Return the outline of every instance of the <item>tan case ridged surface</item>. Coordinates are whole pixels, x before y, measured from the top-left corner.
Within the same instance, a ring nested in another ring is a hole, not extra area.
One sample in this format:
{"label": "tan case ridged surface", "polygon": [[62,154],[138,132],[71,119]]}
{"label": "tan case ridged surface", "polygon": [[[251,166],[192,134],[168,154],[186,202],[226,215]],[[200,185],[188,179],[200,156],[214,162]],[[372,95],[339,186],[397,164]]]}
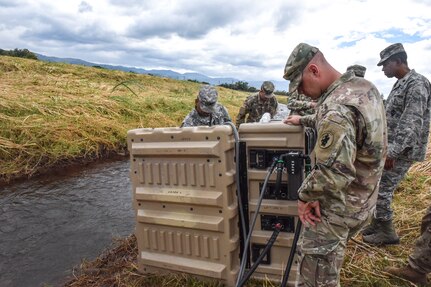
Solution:
{"label": "tan case ridged surface", "polygon": [[239,268],[239,232],[238,225],[239,219],[236,192],[234,155],[235,143],[232,129],[229,125],[208,127],[137,129],[128,131],[128,146],[131,158],[131,176],[133,192],[133,205],[136,212],[136,234],[138,246],[138,262],[140,273],[159,273],[182,272],[192,274],[200,278],[220,280],[227,286],[234,286]]}
{"label": "tan case ridged surface", "polygon": [[[249,216],[250,225],[257,208],[258,200],[260,196],[260,187],[263,183],[268,173],[268,169],[258,169],[250,167],[249,157],[251,149],[263,149],[281,151],[299,151],[305,154],[305,145],[306,141],[303,127],[287,125],[280,122],[271,122],[266,124],[259,123],[242,124],[239,129],[240,142],[246,142],[247,165]],[[292,245],[294,234],[293,232],[280,232],[275,242],[270,251],[271,264],[260,264],[251,277],[258,279],[267,279],[280,282],[282,280]],[[294,216],[295,229],[297,224],[297,200],[281,200],[263,199],[261,205],[254,230],[250,241],[250,247],[254,244],[265,245],[273,232],[261,229],[261,215],[288,216]],[[290,272],[288,284],[293,287],[296,278],[297,260],[295,255],[294,263]],[[269,183],[275,183],[276,179],[275,170],[269,179]],[[282,178],[282,182],[286,183],[288,179],[286,172],[283,172]],[[255,263],[251,259],[251,264]]]}

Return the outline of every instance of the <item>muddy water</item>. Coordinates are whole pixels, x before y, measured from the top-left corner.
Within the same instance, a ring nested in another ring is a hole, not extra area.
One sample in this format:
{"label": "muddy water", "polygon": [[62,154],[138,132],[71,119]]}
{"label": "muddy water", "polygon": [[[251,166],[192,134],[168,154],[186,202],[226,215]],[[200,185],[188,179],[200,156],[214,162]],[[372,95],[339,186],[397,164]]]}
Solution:
{"label": "muddy water", "polygon": [[71,276],[73,267],[79,265],[83,258],[90,260],[95,258],[106,248],[112,244],[113,238],[124,237],[133,232],[134,224],[134,218],[131,202],[131,186],[129,178],[129,160],[123,160],[99,164],[73,171],[69,171],[65,174],[30,180],[5,187],[0,187],[0,286],[15,286],[19,287],[34,286],[61,286],[67,277]]}

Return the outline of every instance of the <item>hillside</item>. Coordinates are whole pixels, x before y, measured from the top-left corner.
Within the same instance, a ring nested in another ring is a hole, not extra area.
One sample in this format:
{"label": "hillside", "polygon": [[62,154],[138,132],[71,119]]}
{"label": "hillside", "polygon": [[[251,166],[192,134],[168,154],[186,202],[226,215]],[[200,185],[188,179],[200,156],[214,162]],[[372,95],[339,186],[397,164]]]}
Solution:
{"label": "hillside", "polygon": [[[186,114],[194,107],[194,103],[200,84],[187,81],[182,81],[141,74],[60,63],[54,63],[4,56],[0,56],[0,152],[0,182],[4,183],[16,178],[32,176],[57,166],[90,161],[108,156],[126,154],[126,134],[129,129],[144,127],[160,127],[179,126]],[[222,88],[218,88],[220,101],[228,110],[232,118],[236,117],[239,107],[247,94],[242,92]]]}

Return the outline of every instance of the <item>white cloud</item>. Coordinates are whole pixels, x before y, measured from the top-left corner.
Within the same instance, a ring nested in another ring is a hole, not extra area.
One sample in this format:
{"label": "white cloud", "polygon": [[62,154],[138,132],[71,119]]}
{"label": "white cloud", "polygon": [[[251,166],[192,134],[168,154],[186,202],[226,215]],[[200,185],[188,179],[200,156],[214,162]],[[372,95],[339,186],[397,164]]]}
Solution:
{"label": "white cloud", "polygon": [[426,60],[431,49],[431,8],[425,0],[399,0],[395,2],[387,0],[303,0],[235,1],[227,0],[203,1],[181,0],[114,0],[84,1],[22,0],[11,2],[0,0],[0,39],[3,49],[26,48],[32,51],[50,56],[79,58],[87,61],[145,68],[170,69],[178,71],[200,72],[209,76],[232,77],[242,80],[282,80],[283,69],[288,56],[297,43],[306,42],[319,47],[334,67],[343,73],[348,65],[357,63],[367,67],[366,78],[374,82],[381,92],[387,95],[396,79],[387,79],[377,65],[380,50],[395,42],[403,42],[408,54],[409,66],[431,79],[431,69]]}

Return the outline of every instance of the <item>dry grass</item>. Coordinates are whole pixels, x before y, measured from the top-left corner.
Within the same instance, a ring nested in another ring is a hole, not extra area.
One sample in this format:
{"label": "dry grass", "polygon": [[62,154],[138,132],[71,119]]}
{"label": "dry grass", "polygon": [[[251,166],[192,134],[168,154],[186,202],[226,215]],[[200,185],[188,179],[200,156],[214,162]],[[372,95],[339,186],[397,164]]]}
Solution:
{"label": "dry grass", "polygon": [[[160,127],[179,126],[187,113],[194,107],[194,103],[200,84],[188,81],[180,81],[146,75],[59,63],[49,63],[33,60],[0,56],[0,143],[0,183],[24,176],[29,177],[56,167],[76,162],[89,161],[115,154],[126,154],[126,135],[128,130],[141,127]],[[220,102],[226,106],[233,119],[247,94],[219,87]]]}

